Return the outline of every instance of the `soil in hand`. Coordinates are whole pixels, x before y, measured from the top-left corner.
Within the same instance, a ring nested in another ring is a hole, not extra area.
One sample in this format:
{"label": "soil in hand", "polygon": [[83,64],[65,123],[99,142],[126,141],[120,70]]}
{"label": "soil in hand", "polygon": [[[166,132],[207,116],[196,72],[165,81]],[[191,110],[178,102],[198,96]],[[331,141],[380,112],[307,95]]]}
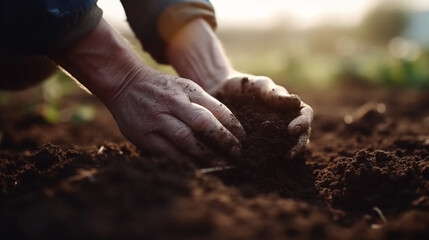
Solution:
{"label": "soil in hand", "polygon": [[244,168],[248,167],[253,168],[267,167],[269,165],[276,165],[278,162],[290,160],[288,154],[292,147],[296,145],[297,141],[297,136],[292,136],[288,133],[287,128],[291,120],[295,118],[299,112],[298,108],[285,112],[281,112],[271,107],[255,96],[248,96],[238,99],[236,98],[232,99],[225,96],[218,96],[218,99],[226,105],[233,113],[241,123],[246,133],[246,137],[242,142],[242,155],[237,164]]}

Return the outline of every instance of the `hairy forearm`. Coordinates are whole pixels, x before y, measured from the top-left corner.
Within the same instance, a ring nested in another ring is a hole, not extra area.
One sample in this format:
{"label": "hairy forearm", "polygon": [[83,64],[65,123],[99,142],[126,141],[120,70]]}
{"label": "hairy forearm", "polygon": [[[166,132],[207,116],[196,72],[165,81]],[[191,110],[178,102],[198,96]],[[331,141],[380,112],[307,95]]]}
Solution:
{"label": "hairy forearm", "polygon": [[50,55],[50,57],[105,103],[111,101],[115,96],[119,92],[128,84],[126,79],[130,79],[130,75],[136,72],[147,71],[153,71],[142,64],[139,58],[125,40],[102,19],[95,28],[78,42],[70,48]]}
{"label": "hairy forearm", "polygon": [[229,77],[234,71],[224,52],[222,45],[210,26],[202,19],[197,19],[190,22],[177,33],[169,42],[166,55],[169,61],[181,77],[187,78],[193,80],[205,90],[210,92],[211,89],[215,88]]}

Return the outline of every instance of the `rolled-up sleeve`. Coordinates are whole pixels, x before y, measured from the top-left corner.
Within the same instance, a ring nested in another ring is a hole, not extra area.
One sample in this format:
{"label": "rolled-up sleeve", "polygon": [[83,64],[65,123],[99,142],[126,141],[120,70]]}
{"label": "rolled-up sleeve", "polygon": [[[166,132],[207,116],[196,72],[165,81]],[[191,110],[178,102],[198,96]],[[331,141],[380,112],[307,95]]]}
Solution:
{"label": "rolled-up sleeve", "polygon": [[15,52],[26,54],[38,54],[42,55],[52,51],[67,47],[75,42],[94,28],[100,20],[102,16],[102,10],[96,6],[96,0],[2,0],[1,6],[2,18],[1,26],[2,36],[2,47]]}
{"label": "rolled-up sleeve", "polygon": [[182,27],[188,22],[196,18],[204,18],[215,30],[216,26],[216,21],[214,9],[209,0],[121,0],[127,15],[128,22],[139,40],[140,40],[145,51],[149,52],[154,59],[161,63],[168,63],[165,54],[166,42]]}

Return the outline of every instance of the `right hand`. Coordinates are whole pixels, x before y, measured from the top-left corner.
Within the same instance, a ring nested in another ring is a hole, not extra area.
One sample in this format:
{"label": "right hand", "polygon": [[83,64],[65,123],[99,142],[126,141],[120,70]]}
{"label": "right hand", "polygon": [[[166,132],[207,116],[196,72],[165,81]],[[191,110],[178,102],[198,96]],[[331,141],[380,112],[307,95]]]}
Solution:
{"label": "right hand", "polygon": [[[228,108],[206,92],[200,86],[189,80],[157,72],[136,74],[106,105],[112,113],[121,131],[125,137],[140,148],[147,150],[154,154],[172,158],[190,159],[190,157],[203,160],[209,158],[223,158],[223,155],[236,157],[241,152],[240,140],[244,140],[245,134],[243,127]],[[204,137],[199,139],[198,135]]]}

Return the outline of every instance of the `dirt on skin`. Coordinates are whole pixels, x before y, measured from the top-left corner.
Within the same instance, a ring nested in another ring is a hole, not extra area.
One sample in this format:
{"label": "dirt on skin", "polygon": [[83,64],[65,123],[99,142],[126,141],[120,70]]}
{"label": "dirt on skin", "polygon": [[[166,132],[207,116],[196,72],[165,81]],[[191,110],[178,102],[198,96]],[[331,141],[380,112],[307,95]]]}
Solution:
{"label": "dirt on skin", "polygon": [[[294,139],[281,134],[291,118],[278,114],[272,121],[273,112],[252,103],[234,111],[249,133],[251,124],[246,122],[250,115],[263,115],[255,125],[268,131],[264,139],[257,140],[259,149],[254,151],[243,142],[244,159],[253,159],[252,164],[204,174],[191,163],[155,158],[141,152],[121,137],[111,116],[95,99],[86,97],[78,101],[97,106],[97,117],[91,122],[79,124],[64,123],[50,124],[34,113],[29,115],[21,111],[30,100],[16,101],[1,106],[0,129],[3,137],[0,146],[0,239],[313,239],[429,239],[429,95],[423,90],[391,90],[343,86],[331,90],[307,89],[294,91],[315,110],[311,140],[306,152],[297,158],[287,161],[284,156]],[[74,97],[63,102],[75,101]]]}

